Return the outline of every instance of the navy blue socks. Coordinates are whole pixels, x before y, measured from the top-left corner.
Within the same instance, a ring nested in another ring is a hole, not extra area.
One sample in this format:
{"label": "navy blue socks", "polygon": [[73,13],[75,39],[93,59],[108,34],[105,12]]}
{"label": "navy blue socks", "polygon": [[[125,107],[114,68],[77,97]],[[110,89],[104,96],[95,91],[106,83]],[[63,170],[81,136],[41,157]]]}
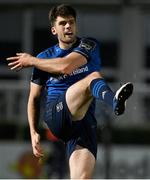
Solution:
{"label": "navy blue socks", "polygon": [[108,104],[113,108],[114,104],[113,106],[113,101],[115,94],[109,87],[105,81],[104,79],[100,78],[92,80],[91,85],[90,83],[90,88],[91,92],[94,97],[103,101]]}

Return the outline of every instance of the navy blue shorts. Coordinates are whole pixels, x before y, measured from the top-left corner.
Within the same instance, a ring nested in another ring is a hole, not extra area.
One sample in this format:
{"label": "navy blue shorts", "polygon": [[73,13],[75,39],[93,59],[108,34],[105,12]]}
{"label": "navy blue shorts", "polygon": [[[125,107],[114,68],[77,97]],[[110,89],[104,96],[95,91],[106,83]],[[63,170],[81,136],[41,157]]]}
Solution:
{"label": "navy blue shorts", "polygon": [[97,134],[97,122],[94,115],[89,108],[85,116],[82,120],[78,121],[72,121],[72,116],[70,112],[66,103],[65,93],[60,95],[59,95],[56,100],[53,101],[46,104],[45,122],[46,122],[49,128],[54,135],[55,136],[59,139],[63,140],[65,142],[67,150],[67,153],[68,159],[72,153],[75,149],[76,145],[79,145],[88,149],[94,156],[96,159],[97,149],[97,137],[96,132]]}

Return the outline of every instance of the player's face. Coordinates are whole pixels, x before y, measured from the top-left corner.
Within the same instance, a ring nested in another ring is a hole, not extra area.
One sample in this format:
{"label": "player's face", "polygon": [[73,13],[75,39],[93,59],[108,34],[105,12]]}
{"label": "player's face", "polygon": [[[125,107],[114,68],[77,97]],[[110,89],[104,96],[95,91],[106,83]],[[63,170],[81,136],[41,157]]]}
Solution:
{"label": "player's face", "polygon": [[53,27],[52,28],[52,33],[55,35],[57,35],[58,40],[60,44],[73,44],[71,43],[75,42],[76,38],[76,23],[75,19],[71,16],[67,17],[62,17],[58,16]]}

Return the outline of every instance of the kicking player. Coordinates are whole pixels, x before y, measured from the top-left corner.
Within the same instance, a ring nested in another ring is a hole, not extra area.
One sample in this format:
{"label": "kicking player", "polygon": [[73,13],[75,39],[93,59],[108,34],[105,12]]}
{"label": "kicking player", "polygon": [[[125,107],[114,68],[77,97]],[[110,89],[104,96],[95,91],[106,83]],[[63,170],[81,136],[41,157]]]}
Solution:
{"label": "kicking player", "polygon": [[58,38],[58,44],[43,51],[36,58],[26,53],[17,53],[15,57],[11,57],[7,58],[11,70],[19,70],[28,67],[34,67],[31,80],[30,93],[28,103],[28,118],[30,129],[33,152],[35,156],[40,157],[44,155],[40,145],[40,136],[38,132],[38,123],[39,101],[43,88],[46,87],[47,93],[45,117],[45,121],[55,137],[62,140],[66,143],[66,148],[69,160],[70,174],[71,179],[80,179],[91,178],[94,169],[97,151],[97,145],[96,136],[97,124],[94,113],[95,107],[95,100],[96,98],[109,104],[116,115],[120,115],[124,113],[126,101],[132,93],[133,89],[133,85],[129,82],[120,87],[115,93],[111,90],[100,73],[101,67],[101,61],[98,42],[92,38],[81,38],[77,37],[76,16],[76,12],[70,5],[61,5],[53,7],[50,11],[49,16],[52,33]]}

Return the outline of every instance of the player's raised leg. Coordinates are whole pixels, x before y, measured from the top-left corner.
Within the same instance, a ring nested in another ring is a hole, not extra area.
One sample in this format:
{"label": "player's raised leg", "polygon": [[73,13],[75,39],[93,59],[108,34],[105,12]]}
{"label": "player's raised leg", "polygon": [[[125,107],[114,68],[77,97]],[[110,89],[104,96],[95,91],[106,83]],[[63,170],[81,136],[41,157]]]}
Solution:
{"label": "player's raised leg", "polygon": [[111,90],[99,72],[94,72],[89,75],[76,83],[69,88],[68,89],[66,93],[66,101],[68,105],[70,111],[73,116],[73,120],[79,120],[83,118],[93,98],[94,97],[101,100],[105,102],[111,106],[116,115],[120,115],[124,113],[126,100],[129,98],[133,91],[133,84],[129,82],[120,87],[116,92],[116,93]]}

